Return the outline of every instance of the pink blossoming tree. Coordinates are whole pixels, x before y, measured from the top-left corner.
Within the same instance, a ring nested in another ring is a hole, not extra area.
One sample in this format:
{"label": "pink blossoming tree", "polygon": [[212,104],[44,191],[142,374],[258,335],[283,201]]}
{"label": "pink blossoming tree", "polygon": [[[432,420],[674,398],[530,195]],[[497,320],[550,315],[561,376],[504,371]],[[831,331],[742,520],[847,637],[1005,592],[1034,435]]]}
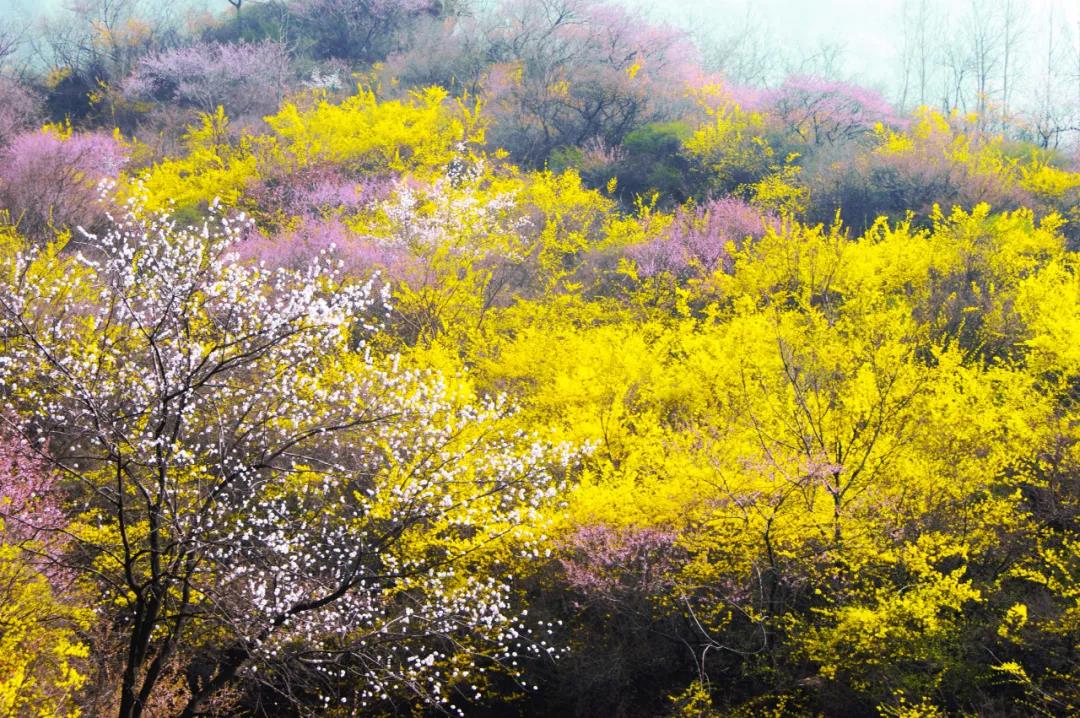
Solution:
{"label": "pink blossoming tree", "polygon": [[857,85],[811,76],[792,75],[780,87],[762,94],[758,101],[761,108],[771,113],[789,131],[805,143],[817,146],[841,144],[865,136],[879,123],[896,126],[904,122],[880,93]]}
{"label": "pink blossoming tree", "polygon": [[220,105],[232,119],[275,112],[288,87],[289,56],[285,45],[274,42],[256,43],[199,43],[186,47],[155,52],[142,57],[131,74],[123,82],[122,91],[130,99],[155,101],[191,108],[204,113],[213,113]]}
{"label": "pink blossoming tree", "polygon": [[746,202],[734,197],[726,197],[695,207],[678,209],[666,236],[632,248],[629,254],[636,264],[639,275],[648,277],[663,273],[669,273],[679,278],[702,277],[717,271],[732,271],[732,251],[738,249],[746,242],[760,238],[776,221],[775,217],[765,216]]}
{"label": "pink blossoming tree", "polygon": [[11,213],[11,220],[17,223],[21,232],[34,239],[48,239],[51,230],[61,230],[79,225],[96,228],[105,220],[104,207],[100,200],[98,182],[116,177],[127,159],[127,151],[121,142],[111,135],[100,132],[67,132],[62,130],[46,129],[24,132],[16,136],[7,147],[0,151],[0,205]]}

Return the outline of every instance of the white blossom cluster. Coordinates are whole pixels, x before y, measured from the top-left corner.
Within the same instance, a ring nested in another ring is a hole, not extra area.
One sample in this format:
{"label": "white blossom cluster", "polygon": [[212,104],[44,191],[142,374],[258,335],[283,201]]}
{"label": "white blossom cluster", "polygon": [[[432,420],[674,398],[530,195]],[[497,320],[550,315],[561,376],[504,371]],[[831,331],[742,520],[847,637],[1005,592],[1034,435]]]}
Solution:
{"label": "white blossom cluster", "polygon": [[[300,271],[240,263],[228,250],[248,228],[248,221],[216,212],[200,227],[181,227],[164,216],[140,216],[135,207],[108,232],[87,238],[78,256],[46,248],[23,252],[0,278],[0,397],[7,412],[23,417],[25,434],[44,436],[84,502],[123,542],[88,545],[96,575],[114,574],[104,590],[113,598],[144,599],[130,621],[154,620],[154,633],[182,643],[184,626],[210,627],[242,661],[236,672],[250,679],[306,681],[326,698],[365,706],[402,694],[449,706],[453,689],[473,698],[483,686],[478,674],[497,665],[514,673],[521,655],[556,651],[515,613],[508,577],[498,578],[489,547],[537,517],[578,452],[502,429],[510,409],[499,396],[468,404],[436,373],[400,369],[395,358],[373,356],[369,341],[380,325],[388,297],[375,297],[371,285],[343,282],[331,251]],[[498,216],[500,208],[472,208],[475,216]]]}
{"label": "white blossom cluster", "polygon": [[[476,659],[471,664],[477,676],[491,666],[515,673],[518,654],[556,651],[515,617],[508,578],[478,577],[463,568],[471,552],[480,551],[517,526],[537,519],[537,510],[554,496],[559,484],[550,467],[564,467],[577,456],[569,447],[552,447],[521,436],[500,434],[497,427],[507,408],[497,399],[478,406],[457,406],[437,377],[383,377],[391,380],[381,396],[404,421],[388,422],[377,435],[357,437],[353,446],[373,462],[357,474],[320,473],[310,487],[284,497],[271,485],[242,506],[243,520],[232,524],[235,532],[212,555],[235,596],[242,597],[230,619],[266,658],[276,658],[298,641],[311,651],[311,637],[330,637],[337,656],[346,644],[349,658],[312,664],[331,686],[346,671],[345,683],[359,687],[352,699],[362,708],[395,693],[403,686],[424,699],[449,704],[449,687],[461,681],[448,654],[467,649]],[[292,615],[283,629],[264,640],[260,635],[266,616],[287,614],[290,609],[348,584],[353,588],[324,609]],[[426,653],[434,639],[446,654]],[[411,540],[394,543],[401,531]]]}
{"label": "white blossom cluster", "polygon": [[304,87],[313,90],[320,90],[330,92],[335,92],[341,89],[345,84],[342,79],[340,73],[336,70],[331,69],[324,72],[321,69],[317,68],[311,72],[311,78],[302,83]]}
{"label": "white blossom cluster", "polygon": [[516,193],[506,192],[491,196],[480,191],[478,187],[483,178],[484,169],[481,161],[469,162],[463,159],[447,168],[446,172],[430,184],[423,187],[415,187],[404,181],[399,181],[391,197],[379,206],[393,228],[393,236],[381,240],[388,245],[405,247],[420,255],[435,248],[451,248],[458,251],[477,252],[483,248],[496,249],[514,261],[523,259],[512,255],[521,251],[519,245],[523,230],[530,224],[529,219],[516,211]]}

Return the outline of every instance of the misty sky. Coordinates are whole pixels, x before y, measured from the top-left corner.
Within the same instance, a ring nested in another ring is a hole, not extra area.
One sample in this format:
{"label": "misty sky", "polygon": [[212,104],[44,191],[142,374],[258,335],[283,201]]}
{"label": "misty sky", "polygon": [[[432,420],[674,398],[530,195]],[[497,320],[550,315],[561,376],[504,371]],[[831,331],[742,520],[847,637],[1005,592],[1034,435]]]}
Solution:
{"label": "misty sky", "polygon": [[[780,46],[807,53],[811,52],[819,40],[840,40],[844,48],[843,56],[846,71],[871,84],[883,85],[892,81],[896,71],[892,66],[895,53],[894,42],[887,29],[894,26],[901,13],[902,0],[753,0],[752,15],[760,18]],[[733,16],[741,18],[746,11],[746,2],[724,2],[720,0],[686,0],[680,1],[641,3],[657,12],[663,7],[677,23],[686,18],[695,26],[706,24],[724,25]]]}
{"label": "misty sky", "polygon": [[[792,54],[810,54],[821,41],[838,42],[843,46],[841,67],[844,78],[887,90],[894,88],[899,80],[898,55],[902,40],[901,29],[905,0],[626,0],[651,14],[691,28],[713,27],[721,30],[726,26],[738,26],[749,7],[752,16],[768,29],[768,35],[778,47],[788,48]],[[1022,21],[1023,63],[1033,72],[1042,68],[1046,34],[1052,12],[1059,44],[1066,28],[1075,34],[1080,26],[1080,0],[1020,0]],[[962,17],[972,6],[972,0],[928,0],[933,12],[943,17]],[[938,37],[939,42],[949,42],[949,37]],[[992,4],[995,0],[982,0],[983,4]]]}
{"label": "misty sky", "polygon": [[[838,42],[843,46],[839,67],[844,78],[876,87],[891,95],[899,80],[897,57],[901,39],[900,27],[905,0],[622,0],[646,11],[648,15],[698,30],[706,28],[720,34],[740,25],[749,9],[754,22],[765,28],[770,45],[784,49],[791,57],[812,54],[820,42]],[[1023,8],[1023,59],[1033,77],[1045,63],[1042,57],[1049,14],[1052,8],[1061,43],[1065,30],[1075,34],[1080,27],[1080,0],[1019,0]],[[0,0],[0,12],[30,18],[38,17],[72,0]],[[967,12],[973,2],[992,2],[996,0],[929,0],[937,14],[958,16]],[[174,4],[225,11],[230,8],[225,0],[176,0]]]}

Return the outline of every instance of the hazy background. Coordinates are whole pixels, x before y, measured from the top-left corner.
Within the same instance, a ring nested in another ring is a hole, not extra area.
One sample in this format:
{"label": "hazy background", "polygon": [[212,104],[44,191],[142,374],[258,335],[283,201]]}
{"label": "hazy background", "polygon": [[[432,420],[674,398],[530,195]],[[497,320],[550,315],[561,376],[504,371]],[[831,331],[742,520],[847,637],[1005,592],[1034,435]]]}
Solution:
{"label": "hazy background", "polygon": [[[862,0],[682,0],[678,2],[650,2],[646,0],[626,0],[653,17],[666,19],[685,27],[706,40],[721,44],[735,42],[742,36],[748,51],[774,56],[774,82],[787,71],[806,70],[814,74],[835,75],[884,90],[891,96],[899,92],[903,81],[901,57],[905,44],[905,25],[911,34],[912,17],[922,10],[927,15],[931,52],[940,53],[949,46],[965,44],[974,28],[970,18],[1012,13],[1017,37],[1016,72],[1033,79],[1045,70],[1047,45],[1052,27],[1058,66],[1067,63],[1066,44],[1076,53],[1078,24],[1080,20],[1080,0]],[[835,51],[835,59],[821,56]],[[998,28],[987,28],[991,35]]]}
{"label": "hazy background", "polygon": [[[1070,94],[1080,93],[1080,0],[790,0],[621,0],[656,20],[663,20],[689,29],[699,40],[712,64],[737,80],[755,84],[777,84],[787,73],[821,74],[878,88],[891,98],[911,106],[909,66],[909,91],[904,98],[905,47],[909,56],[914,33],[912,17],[925,17],[927,55],[935,86],[945,83],[950,61],[957,65],[954,49],[977,40],[972,36],[1000,34],[1000,15],[1009,14],[1013,45],[1010,72],[1016,101],[1030,104],[1040,92],[1050,92],[1048,74],[1052,74],[1055,87],[1068,83]],[[109,0],[0,0],[0,19],[14,20],[31,32],[37,23],[65,6]],[[226,0],[176,0],[172,2],[148,2],[147,7],[180,15],[190,12],[226,13],[232,9]],[[986,18],[986,27],[979,28],[973,18]]]}

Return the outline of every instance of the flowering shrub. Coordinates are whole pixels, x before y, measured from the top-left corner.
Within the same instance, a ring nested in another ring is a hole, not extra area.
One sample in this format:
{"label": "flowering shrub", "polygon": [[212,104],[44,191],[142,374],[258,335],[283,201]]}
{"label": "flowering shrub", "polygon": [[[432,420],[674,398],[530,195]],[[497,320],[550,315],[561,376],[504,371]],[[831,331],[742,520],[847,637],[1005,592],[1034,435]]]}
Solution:
{"label": "flowering shrub", "polygon": [[857,85],[810,76],[793,75],[788,77],[780,87],[765,93],[758,99],[758,109],[769,113],[803,143],[813,145],[833,145],[851,141],[871,135],[879,124],[890,126],[904,126],[907,122],[898,115],[881,94]]}
{"label": "flowering shrub", "polygon": [[120,714],[137,716],[179,646],[193,646],[201,627],[176,617],[195,613],[217,629],[211,645],[212,674],[190,688],[183,715],[195,715],[225,687],[266,681],[299,694],[360,706],[381,705],[391,692],[406,691],[434,705],[446,705],[468,672],[502,664],[520,651],[547,654],[550,644],[534,644],[513,610],[508,582],[498,578],[496,543],[523,524],[540,520],[540,508],[553,494],[578,451],[504,428],[511,411],[502,398],[474,398],[468,386],[373,353],[385,292],[341,276],[331,255],[320,253],[299,270],[238,261],[232,249],[251,226],[244,218],[212,217],[202,228],[182,227],[160,214],[130,214],[93,241],[93,256],[67,256],[50,247],[17,252],[0,285],[0,332],[5,338],[0,385],[16,388],[6,400],[22,436],[39,431],[54,445],[53,462],[73,483],[85,522],[68,531],[80,545],[73,564],[99,585],[103,606],[121,606],[128,646],[120,696]]}
{"label": "flowering shrub", "polygon": [[231,119],[270,113],[276,110],[286,90],[289,73],[289,56],[283,43],[263,42],[258,44],[198,43],[187,47],[148,54],[139,60],[132,74],[124,80],[122,91],[128,98],[184,106],[210,115],[220,106]]}
{"label": "flowering shrub", "polygon": [[879,214],[899,219],[909,212],[925,217],[931,213],[935,204],[947,210],[954,206],[970,209],[984,201],[999,210],[1010,210],[1034,204],[1034,197],[1024,185],[1022,164],[1004,154],[1001,138],[980,134],[971,123],[959,117],[947,117],[929,110],[918,112],[907,130],[879,129],[873,150],[848,161],[838,161],[816,168],[817,177],[811,180],[815,187],[816,218],[825,222],[840,208],[845,218],[860,227],[868,226]]}
{"label": "flowering shrub", "polygon": [[380,174],[407,169],[417,172],[441,172],[456,159],[476,146],[484,135],[477,108],[449,100],[447,91],[437,87],[414,91],[406,99],[380,102],[373,91],[365,89],[337,104],[321,100],[309,107],[287,102],[277,114],[266,118],[280,144],[288,171],[294,171],[314,165],[336,165],[349,172],[360,174]]}
{"label": "flowering shrub", "polygon": [[351,214],[367,209],[388,198],[393,185],[390,180],[379,177],[352,178],[335,167],[314,165],[295,172],[286,173],[280,176],[263,177],[246,190],[247,200],[259,213],[271,216],[317,218]]}
{"label": "flowering shrub", "polygon": [[89,649],[80,639],[90,627],[92,615],[77,603],[77,597],[72,590],[71,573],[65,570],[62,553],[67,543],[64,532],[67,522],[55,472],[25,439],[4,432],[0,437],[0,628],[0,715],[47,717],[78,714],[78,693],[87,680],[84,667]]}
{"label": "flowering shrub", "polygon": [[639,276],[649,277],[666,272],[681,278],[706,276],[716,271],[730,272],[733,267],[733,255],[745,242],[759,239],[770,226],[776,226],[776,219],[763,214],[747,203],[734,197],[726,197],[695,208],[678,208],[666,236],[632,248],[629,255],[635,262]]}
{"label": "flowering shrub", "polygon": [[242,260],[259,262],[271,268],[301,269],[320,258],[329,258],[340,263],[341,270],[349,276],[366,277],[378,270],[385,277],[400,279],[410,276],[413,263],[407,249],[386,244],[374,238],[358,235],[337,219],[304,218],[294,226],[273,237],[267,237],[255,233],[237,244],[236,251]]}
{"label": "flowering shrub", "polygon": [[[81,59],[49,78],[55,115],[93,106],[75,122],[119,122],[134,138],[54,127],[32,133],[18,101],[0,108],[16,118],[0,152],[0,213],[22,221],[0,225],[0,716],[351,716],[415,714],[621,716],[748,716],[1080,715],[1080,253],[1075,252],[1080,180],[1066,154],[987,133],[1003,119],[918,112],[908,125],[875,93],[830,80],[795,76],[770,89],[740,87],[705,75],[685,34],[602,0],[514,0],[466,15],[462,2],[363,0],[233,1],[234,19],[187,48],[168,32],[127,44],[124,23],[91,27],[85,51],[118,69],[152,48],[127,82]],[[288,38],[288,45],[207,42],[239,36]],[[108,218],[92,200],[96,186],[115,193]]]}
{"label": "flowering shrub", "polygon": [[29,716],[33,718],[52,718],[56,716],[78,716],[80,712],[79,693],[87,681],[88,646],[79,640],[91,626],[94,617],[91,612],[72,605],[56,593],[47,579],[26,560],[26,554],[16,546],[0,541],[0,642],[0,713],[9,716]]}
{"label": "flowering shrub", "polygon": [[783,157],[778,157],[770,139],[774,123],[767,115],[746,108],[724,96],[715,108],[708,108],[708,120],[684,140],[684,151],[705,185],[701,190],[715,195],[731,194],[770,175],[782,166]]}
{"label": "flowering shrub", "polygon": [[617,602],[632,598],[654,597],[662,595],[672,584],[672,573],[677,567],[679,551],[675,545],[677,537],[674,532],[651,528],[635,528],[615,529],[602,525],[578,527],[566,540],[565,547],[569,557],[561,560],[567,584],[590,599],[602,602]]}
{"label": "flowering shrub", "polygon": [[15,544],[37,539],[54,542],[58,539],[56,535],[66,521],[63,513],[55,475],[45,460],[34,452],[26,441],[17,437],[5,436],[0,439],[0,538],[4,543]]}
{"label": "flowering shrub", "polygon": [[50,231],[81,225],[92,228],[104,221],[104,206],[99,199],[98,182],[118,175],[126,159],[126,147],[117,137],[98,132],[72,132],[70,128],[50,127],[17,135],[0,153],[0,204],[11,212],[12,218],[26,235],[40,239],[46,238]]}

